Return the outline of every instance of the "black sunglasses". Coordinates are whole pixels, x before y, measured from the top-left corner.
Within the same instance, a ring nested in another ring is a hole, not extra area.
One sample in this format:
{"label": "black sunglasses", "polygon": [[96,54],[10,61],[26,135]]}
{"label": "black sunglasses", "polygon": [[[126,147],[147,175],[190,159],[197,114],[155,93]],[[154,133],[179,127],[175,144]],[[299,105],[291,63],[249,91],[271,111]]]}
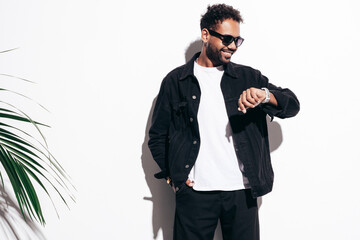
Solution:
{"label": "black sunglasses", "polygon": [[242,37],[238,36],[239,37],[234,37],[230,35],[223,35],[219,33],[209,29],[208,30],[210,34],[210,35],[214,36],[222,40],[222,42],[225,46],[230,45],[234,40],[236,47],[238,47],[243,43],[244,39]]}

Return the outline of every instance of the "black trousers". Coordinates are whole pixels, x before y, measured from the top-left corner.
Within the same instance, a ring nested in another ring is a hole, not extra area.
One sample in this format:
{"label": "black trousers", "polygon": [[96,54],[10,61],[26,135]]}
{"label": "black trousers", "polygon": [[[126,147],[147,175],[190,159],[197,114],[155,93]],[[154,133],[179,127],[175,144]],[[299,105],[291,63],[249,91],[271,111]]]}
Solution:
{"label": "black trousers", "polygon": [[218,221],[219,219],[222,230],[223,240],[259,240],[259,225],[257,199],[252,198],[250,189],[233,191],[196,191],[184,184],[176,194],[176,207],[174,229],[174,240],[213,240]]}

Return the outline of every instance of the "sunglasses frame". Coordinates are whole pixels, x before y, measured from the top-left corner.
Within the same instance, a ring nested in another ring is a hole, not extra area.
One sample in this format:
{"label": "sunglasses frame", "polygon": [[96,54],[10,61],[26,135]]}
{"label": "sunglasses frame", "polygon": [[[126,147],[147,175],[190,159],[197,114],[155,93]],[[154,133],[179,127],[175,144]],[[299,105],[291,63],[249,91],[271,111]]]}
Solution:
{"label": "sunglasses frame", "polygon": [[[240,47],[244,40],[245,39],[239,36],[238,37],[234,37],[231,35],[223,35],[217,32],[210,29],[206,29],[209,31],[210,35],[214,36],[220,39],[225,46],[227,46],[231,44],[234,40],[236,47]],[[225,41],[225,39],[229,39],[229,41]],[[238,45],[237,43],[238,41]]]}

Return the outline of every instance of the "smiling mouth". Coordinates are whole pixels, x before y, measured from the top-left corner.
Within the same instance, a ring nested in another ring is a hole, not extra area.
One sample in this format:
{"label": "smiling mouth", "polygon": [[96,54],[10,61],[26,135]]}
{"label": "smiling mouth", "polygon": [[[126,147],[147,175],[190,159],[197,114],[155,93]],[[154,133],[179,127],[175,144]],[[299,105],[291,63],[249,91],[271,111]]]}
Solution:
{"label": "smiling mouth", "polygon": [[232,51],[220,50],[225,54],[223,55],[227,58],[231,58],[231,57],[234,52]]}

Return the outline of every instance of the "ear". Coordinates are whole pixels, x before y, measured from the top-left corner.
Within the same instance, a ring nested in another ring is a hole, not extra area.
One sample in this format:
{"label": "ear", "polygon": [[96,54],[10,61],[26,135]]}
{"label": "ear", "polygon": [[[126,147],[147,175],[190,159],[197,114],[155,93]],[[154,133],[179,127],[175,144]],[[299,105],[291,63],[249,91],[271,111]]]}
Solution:
{"label": "ear", "polygon": [[210,36],[209,32],[205,27],[203,30],[202,28],[201,34],[201,38],[203,42],[203,43],[207,43],[209,40]]}

